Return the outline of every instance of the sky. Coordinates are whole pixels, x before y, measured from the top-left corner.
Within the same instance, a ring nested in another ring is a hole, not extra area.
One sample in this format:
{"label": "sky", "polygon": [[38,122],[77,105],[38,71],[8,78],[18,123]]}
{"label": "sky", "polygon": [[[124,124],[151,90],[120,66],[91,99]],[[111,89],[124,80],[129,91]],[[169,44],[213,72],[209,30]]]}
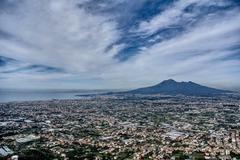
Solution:
{"label": "sky", "polygon": [[166,79],[174,79],[178,81],[191,81],[216,88],[235,89],[240,88],[240,0],[235,0],[0,0],[0,88],[43,89],[125,89],[136,88],[156,84]]}

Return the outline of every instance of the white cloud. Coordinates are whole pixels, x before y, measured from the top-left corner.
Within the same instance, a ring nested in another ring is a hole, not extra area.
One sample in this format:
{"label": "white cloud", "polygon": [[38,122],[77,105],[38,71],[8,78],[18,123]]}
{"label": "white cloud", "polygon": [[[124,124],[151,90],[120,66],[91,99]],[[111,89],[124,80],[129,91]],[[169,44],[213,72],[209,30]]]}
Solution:
{"label": "white cloud", "polygon": [[225,6],[229,4],[225,1],[221,0],[214,0],[210,1],[206,0],[178,0],[180,1],[176,1],[174,4],[167,8],[162,12],[155,16],[151,19],[147,21],[145,21],[145,20],[140,23],[138,27],[134,32],[140,32],[147,35],[152,34],[163,28],[171,27],[171,25],[178,24],[182,21],[185,20],[190,19],[195,17],[197,13],[195,13],[196,11],[192,13],[187,13],[183,10],[190,6],[195,4],[195,5],[199,7],[202,6]]}
{"label": "white cloud", "polygon": [[[240,77],[239,73],[240,61],[239,59],[227,59],[235,55],[240,51],[232,49],[232,47],[237,46],[240,42],[240,38],[238,34],[240,30],[240,26],[238,22],[240,21],[239,10],[234,10],[219,17],[208,17],[207,20],[201,22],[194,28],[185,32],[184,34],[177,36],[169,40],[162,41],[142,50],[141,53],[135,56],[119,67],[113,69],[112,73],[103,76],[108,77],[117,81],[120,79],[125,82],[122,83],[130,84],[130,87],[142,86],[143,84],[148,85],[158,83],[158,82],[167,78],[174,78],[180,80],[192,80],[201,83],[215,84],[215,86],[222,87],[226,87],[238,86],[240,85],[238,80]],[[223,78],[225,83],[222,84]]]}
{"label": "white cloud", "polygon": [[[152,40],[155,44],[151,46],[144,46],[140,47],[140,52],[131,58],[121,62],[118,61],[113,57],[118,54],[120,50],[126,47],[125,44],[113,45],[123,34],[118,28],[117,23],[110,15],[93,14],[88,12],[82,8],[78,8],[77,4],[87,2],[78,0],[24,0],[23,3],[19,3],[15,9],[5,13],[1,12],[0,17],[0,30],[13,36],[10,38],[0,38],[0,54],[3,56],[14,58],[23,62],[21,65],[13,64],[0,69],[0,71],[4,71],[21,67],[25,65],[36,64],[62,68],[68,73],[38,73],[33,71],[7,74],[0,77],[1,86],[19,86],[24,87],[28,86],[37,87],[59,87],[66,88],[69,86],[79,88],[133,88],[145,85],[149,85],[157,83],[167,78],[174,78],[178,80],[192,80],[200,83],[209,84],[219,87],[227,87],[240,86],[239,80],[240,78],[240,63],[239,59],[231,59],[232,55],[240,54],[233,47],[240,44],[239,31],[240,33],[240,13],[239,9],[233,9],[220,15],[206,15],[202,21],[189,28],[183,33],[168,40],[164,40],[156,43],[157,36]],[[143,21],[134,33],[137,34],[151,34],[162,28],[168,27],[172,24],[178,24],[182,22],[183,18],[191,18],[191,15],[185,14],[183,10],[188,6],[194,3],[201,5],[226,5],[223,0],[219,1],[195,0],[180,0],[161,14],[154,17],[149,21]],[[95,84],[94,80],[98,80],[100,84]]]}
{"label": "white cloud", "polygon": [[88,13],[83,9],[78,8],[78,4],[84,1],[70,0],[71,1],[63,0],[54,1],[56,0],[26,0],[19,4],[15,11],[4,13],[0,15],[0,29],[9,34],[14,36],[14,39],[0,39],[0,51],[5,56],[15,58],[22,61],[59,67],[74,72],[85,72],[97,69],[106,65],[109,65],[114,62],[113,57],[119,47],[115,46],[113,51],[106,51],[108,47],[116,41],[119,37],[119,33],[116,28],[116,22],[110,21],[108,17],[104,17]]}

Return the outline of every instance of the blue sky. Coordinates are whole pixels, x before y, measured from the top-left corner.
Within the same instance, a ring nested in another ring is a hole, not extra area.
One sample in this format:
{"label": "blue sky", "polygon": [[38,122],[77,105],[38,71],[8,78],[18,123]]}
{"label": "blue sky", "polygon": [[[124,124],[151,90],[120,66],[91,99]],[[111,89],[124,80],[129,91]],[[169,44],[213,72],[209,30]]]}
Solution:
{"label": "blue sky", "polygon": [[192,81],[214,87],[231,89],[240,87],[240,0],[234,0],[56,0],[0,0],[0,88],[58,88],[65,89],[69,88],[82,89],[120,89],[135,88],[155,84],[165,79],[173,78],[179,81]]}

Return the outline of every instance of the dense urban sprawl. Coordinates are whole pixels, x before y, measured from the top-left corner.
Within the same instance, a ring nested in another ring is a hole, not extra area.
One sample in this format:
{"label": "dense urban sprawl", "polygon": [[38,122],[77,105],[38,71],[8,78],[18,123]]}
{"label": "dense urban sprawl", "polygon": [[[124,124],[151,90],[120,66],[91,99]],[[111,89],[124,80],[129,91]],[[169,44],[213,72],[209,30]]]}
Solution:
{"label": "dense urban sprawl", "polygon": [[143,160],[194,159],[198,160],[205,159],[237,160],[240,159],[240,99],[235,97],[197,97],[175,96],[163,96],[159,95],[151,96],[146,95],[122,96],[115,96],[110,96],[85,97],[75,100],[60,100],[4,103],[0,104],[0,159],[46,159],[73,160],[78,159],[109,160],[113,159],[120,160],[126,159]]}

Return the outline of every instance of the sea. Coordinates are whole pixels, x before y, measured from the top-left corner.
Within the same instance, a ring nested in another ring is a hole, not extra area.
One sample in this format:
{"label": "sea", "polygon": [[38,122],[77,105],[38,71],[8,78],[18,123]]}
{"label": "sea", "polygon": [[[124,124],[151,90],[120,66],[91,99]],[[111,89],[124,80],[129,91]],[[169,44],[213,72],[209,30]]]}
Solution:
{"label": "sea", "polygon": [[87,95],[105,93],[110,92],[110,90],[64,90],[50,90],[52,89],[44,90],[33,90],[11,89],[0,89],[0,103],[11,102],[33,101],[44,100],[63,99],[78,99],[82,97],[80,96],[76,96],[79,95]]}

